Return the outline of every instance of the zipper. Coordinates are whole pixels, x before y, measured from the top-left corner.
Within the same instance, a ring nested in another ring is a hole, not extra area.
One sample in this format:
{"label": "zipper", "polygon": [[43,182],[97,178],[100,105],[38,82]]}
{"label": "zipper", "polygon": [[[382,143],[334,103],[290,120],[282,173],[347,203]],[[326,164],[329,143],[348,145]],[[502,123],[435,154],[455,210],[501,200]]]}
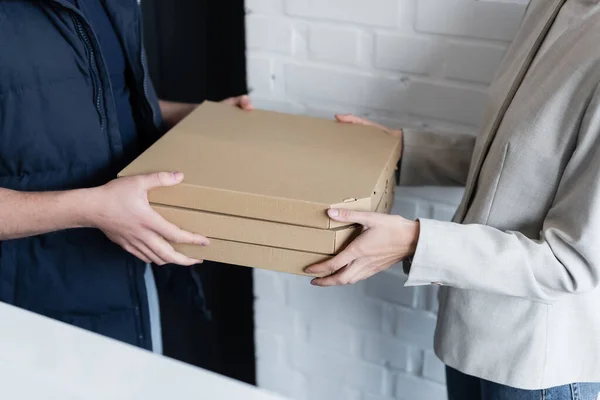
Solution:
{"label": "zipper", "polygon": [[[144,45],[143,34],[139,34],[139,40],[138,47],[140,50],[139,59],[141,59],[142,79],[142,89],[141,91],[144,97],[143,102],[145,106],[143,111],[149,114],[153,126],[155,130],[160,131],[162,127],[157,124],[157,116],[161,115],[159,111],[156,110],[154,105],[149,101],[149,87],[150,83],[149,72],[149,68],[147,62],[147,56]],[[141,16],[138,16],[137,28],[139,32],[143,32],[143,28],[141,20]],[[158,119],[158,120],[162,122],[162,117]],[[138,3],[138,13],[140,12]],[[131,65],[133,65],[132,60],[130,60]]]}
{"label": "zipper", "polygon": [[104,131],[106,118],[104,108],[102,107],[103,89],[101,83],[98,78],[99,74],[96,55],[88,35],[78,17],[72,16],[72,18],[77,29],[78,34],[88,50],[88,60],[92,73],[92,82],[94,93],[95,103],[99,118],[100,128]]}
{"label": "zipper", "polygon": [[144,100],[147,108],[150,112],[151,118],[154,125],[156,126],[156,117],[157,113],[153,105],[149,100],[148,86],[149,84],[148,70],[147,59],[142,42],[141,47],[141,52],[142,74],[143,74],[142,81]]}
{"label": "zipper", "polygon": [[[112,145],[107,130],[107,118],[105,109],[102,105],[103,101],[104,93],[98,65],[98,58],[91,41],[90,36],[81,22],[84,18],[77,10],[73,9],[59,1],[55,0],[56,3],[67,9],[71,12],[71,17],[76,28],[78,35],[86,47],[88,54],[88,61],[90,65],[95,104],[99,119],[99,124],[102,131],[106,133],[109,147],[109,155],[113,159]],[[135,318],[137,327],[137,338],[138,346],[145,347],[146,338],[143,333],[144,329],[143,315],[141,309],[140,289],[138,286],[136,270],[136,264],[129,259],[127,262],[127,266],[130,288],[130,292],[133,298]],[[144,92],[146,96],[146,103],[153,116],[155,111],[147,100],[147,89],[146,87],[147,75],[144,70]]]}
{"label": "zipper", "polygon": [[[88,52],[88,61],[90,65],[91,71],[95,105],[98,114],[100,127],[102,131],[106,133],[108,139],[108,132],[106,132],[106,123],[107,119],[103,105],[102,107],[103,95],[103,88],[100,79],[100,73],[98,67],[98,58],[90,40],[90,37],[83,25],[79,16],[76,11],[72,11],[73,13],[71,16],[77,31],[80,38],[85,45]],[[137,331],[137,335],[136,339],[139,347],[146,347],[144,345],[146,338],[143,333],[144,329],[143,318],[140,305],[141,303],[139,290],[137,280],[137,275],[135,272],[135,264],[128,260],[127,267],[131,293],[133,298],[135,316]],[[109,149],[112,147],[109,139]],[[110,150],[111,159],[113,154]]]}

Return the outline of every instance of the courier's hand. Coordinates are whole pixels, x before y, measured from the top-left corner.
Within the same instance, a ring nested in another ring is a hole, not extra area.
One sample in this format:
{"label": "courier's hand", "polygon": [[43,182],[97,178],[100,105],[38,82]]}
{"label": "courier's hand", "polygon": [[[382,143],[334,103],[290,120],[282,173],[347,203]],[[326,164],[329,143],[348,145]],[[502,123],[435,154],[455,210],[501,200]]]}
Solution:
{"label": "courier's hand", "polygon": [[391,135],[392,136],[402,138],[403,132],[401,129],[392,129],[371,121],[367,119],[361,118],[354,115],[348,114],[339,114],[335,116],[336,120],[341,123],[356,124],[364,125],[373,126]]}
{"label": "courier's hand", "polygon": [[243,96],[239,96],[226,99],[221,102],[227,104],[228,104],[239,108],[246,111],[250,111],[254,109],[250,97],[247,95],[241,95]]}
{"label": "courier's hand", "polygon": [[[160,100],[159,104],[163,119],[166,125],[169,129],[178,124],[199,106],[199,104],[191,103],[174,102],[172,101]],[[246,111],[250,111],[254,108],[248,95],[242,95],[244,96],[233,97],[222,101],[222,103],[234,106]]]}
{"label": "courier's hand", "polygon": [[160,173],[115,179],[102,187],[90,189],[86,213],[90,225],[101,230],[113,241],[135,256],[148,263],[152,262],[158,265],[162,265],[171,263],[188,266],[200,263],[202,261],[189,258],[175,251],[168,242],[192,244],[204,246],[209,244],[208,239],[203,236],[184,231],[164,219],[150,207],[147,196],[148,190],[155,188],[175,185],[183,181],[183,173]]}
{"label": "courier's hand", "polygon": [[329,210],[329,216],[336,221],[357,223],[364,226],[363,233],[338,255],[327,261],[307,268],[306,272],[312,274],[329,274],[329,277],[313,279],[312,284],[318,286],[331,286],[353,284],[366,279],[392,266],[415,252],[419,235],[419,223],[415,221],[410,221],[396,215],[392,215],[346,210],[333,210]]}

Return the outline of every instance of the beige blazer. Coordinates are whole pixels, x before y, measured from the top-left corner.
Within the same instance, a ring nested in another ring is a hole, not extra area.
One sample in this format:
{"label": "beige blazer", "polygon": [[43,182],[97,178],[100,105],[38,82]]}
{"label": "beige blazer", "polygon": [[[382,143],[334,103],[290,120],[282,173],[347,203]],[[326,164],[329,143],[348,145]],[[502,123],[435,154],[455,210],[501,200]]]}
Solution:
{"label": "beige blazer", "polygon": [[465,373],[518,388],[539,389],[576,382],[600,382],[600,0],[533,0],[519,32],[490,89],[485,121],[478,137],[405,131],[405,148],[402,160],[401,185],[466,185],[466,192],[453,223],[422,219],[419,244],[408,277],[407,286],[441,283],[438,321],[435,338],[435,351],[444,363]]}

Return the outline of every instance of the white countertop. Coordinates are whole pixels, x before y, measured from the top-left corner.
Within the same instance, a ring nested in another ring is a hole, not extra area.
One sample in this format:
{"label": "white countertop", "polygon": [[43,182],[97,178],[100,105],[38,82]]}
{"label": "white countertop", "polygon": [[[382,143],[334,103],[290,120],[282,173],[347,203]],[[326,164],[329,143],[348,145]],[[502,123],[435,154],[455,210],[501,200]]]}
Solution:
{"label": "white countertop", "polygon": [[40,400],[68,400],[81,399],[116,400],[120,399],[169,400],[201,399],[205,400],[282,400],[282,398],[247,385],[125,344],[0,303],[0,398],[15,400],[27,399]]}

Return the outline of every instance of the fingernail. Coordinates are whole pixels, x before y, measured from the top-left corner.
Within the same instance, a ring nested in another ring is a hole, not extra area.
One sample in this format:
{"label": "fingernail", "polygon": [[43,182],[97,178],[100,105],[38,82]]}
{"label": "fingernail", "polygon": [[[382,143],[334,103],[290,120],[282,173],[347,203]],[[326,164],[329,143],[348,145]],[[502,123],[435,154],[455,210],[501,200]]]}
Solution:
{"label": "fingernail", "polygon": [[328,215],[331,217],[338,217],[339,215],[339,210],[335,209],[329,209],[328,211]]}
{"label": "fingernail", "polygon": [[202,246],[206,246],[210,245],[210,241],[208,239],[204,240],[201,244]]}
{"label": "fingernail", "polygon": [[305,273],[311,274],[314,273],[314,270],[310,268],[306,268],[308,269],[305,269]]}
{"label": "fingernail", "polygon": [[181,180],[182,178],[183,180],[183,173],[181,172],[173,172],[173,178],[177,181]]}

